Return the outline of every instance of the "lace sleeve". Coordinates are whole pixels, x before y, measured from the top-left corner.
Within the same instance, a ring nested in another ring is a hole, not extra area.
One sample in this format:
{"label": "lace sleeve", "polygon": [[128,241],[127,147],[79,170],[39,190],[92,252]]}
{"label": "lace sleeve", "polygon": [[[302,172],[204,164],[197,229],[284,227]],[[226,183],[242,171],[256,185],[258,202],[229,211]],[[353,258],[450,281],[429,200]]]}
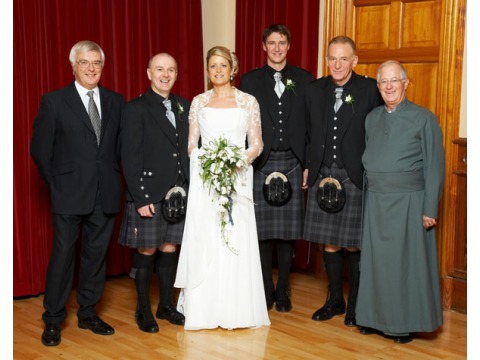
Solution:
{"label": "lace sleeve", "polygon": [[200,137],[200,129],[198,119],[198,113],[201,108],[199,98],[195,97],[192,102],[190,109],[189,116],[189,123],[188,146],[188,152],[189,156],[194,149],[198,148],[198,145]]}
{"label": "lace sleeve", "polygon": [[262,153],[263,149],[263,145],[261,125],[260,112],[259,105],[257,101],[253,96],[249,96],[248,107],[247,109],[248,113],[248,127],[247,134],[248,144],[248,148],[245,153],[248,163],[250,164]]}

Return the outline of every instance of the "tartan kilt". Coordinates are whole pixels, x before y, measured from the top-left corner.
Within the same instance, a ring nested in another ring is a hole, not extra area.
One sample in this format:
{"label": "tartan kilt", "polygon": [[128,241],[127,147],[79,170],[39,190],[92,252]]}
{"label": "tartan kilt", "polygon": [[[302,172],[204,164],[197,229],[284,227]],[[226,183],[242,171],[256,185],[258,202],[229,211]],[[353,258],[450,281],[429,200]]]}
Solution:
{"label": "tartan kilt", "polygon": [[141,217],[138,213],[133,202],[127,201],[120,230],[119,239],[119,244],[133,248],[157,248],[166,242],[180,245],[182,241],[185,219],[177,223],[173,224],[166,221],[162,214],[161,203],[154,204],[155,213],[152,218]]}
{"label": "tartan kilt", "polygon": [[[288,240],[296,240],[302,237],[304,213],[304,196],[302,188],[303,170],[301,164],[295,156],[292,151],[288,151],[276,152],[272,151],[265,165],[260,171],[255,170],[254,175],[254,192],[255,211],[258,235],[259,240],[277,239]],[[282,206],[272,206],[265,201],[263,191],[263,187],[266,177],[271,173],[276,171],[281,172],[287,176],[292,188],[292,196],[289,202]]]}
{"label": "tartan kilt", "polygon": [[[316,243],[335,245],[344,248],[361,248],[361,227],[362,205],[362,191],[356,187],[349,178],[345,168],[340,169],[334,162],[331,168],[325,166],[321,166],[320,173],[313,187],[309,187],[307,201],[303,239]],[[317,201],[317,192],[321,178],[331,176],[342,182],[346,193],[346,201],[344,207],[340,212],[334,213],[328,213],[321,209]]]}

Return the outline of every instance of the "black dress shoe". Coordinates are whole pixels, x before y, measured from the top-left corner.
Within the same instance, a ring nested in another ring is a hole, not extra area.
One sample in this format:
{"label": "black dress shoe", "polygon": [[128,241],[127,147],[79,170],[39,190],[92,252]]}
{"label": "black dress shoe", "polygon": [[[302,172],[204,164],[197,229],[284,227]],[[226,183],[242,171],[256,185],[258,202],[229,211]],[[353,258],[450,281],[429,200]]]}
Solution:
{"label": "black dress shoe", "polygon": [[175,307],[173,306],[158,306],[156,314],[156,317],[160,319],[165,319],[169,321],[171,323],[175,325],[184,325],[185,323],[185,319],[184,315],[177,311]]}
{"label": "black dress shoe", "polygon": [[365,335],[379,334],[379,331],[373,328],[365,327],[361,327],[360,332],[360,334]]}
{"label": "black dress shoe", "polygon": [[286,297],[288,298],[285,298],[277,299],[275,303],[275,307],[278,312],[289,312],[292,310],[292,306],[290,298]]}
{"label": "black dress shoe", "polygon": [[288,286],[288,290],[282,291],[276,291],[276,296],[275,307],[278,312],[289,312],[292,310],[292,306],[290,298],[291,291],[290,293],[290,289]]}
{"label": "black dress shoe", "polygon": [[95,316],[78,320],[78,327],[82,329],[88,329],[95,333],[95,334],[104,335],[111,335],[115,333],[115,330],[109,325],[102,320],[96,315]]}
{"label": "black dress shoe", "polygon": [[338,315],[345,313],[345,302],[342,300],[335,301],[335,300],[328,299],[324,306],[316,311],[311,318],[316,321],[323,321],[331,319],[333,316]]}
{"label": "black dress shoe", "polygon": [[352,327],[356,326],[356,322],[355,313],[349,313],[348,310],[345,316],[344,323],[347,326]]}
{"label": "black dress shoe", "polygon": [[397,336],[389,336],[389,338],[393,339],[394,342],[400,344],[405,344],[410,342],[414,339],[413,338],[410,333],[409,335]]}
{"label": "black dress shoe", "polygon": [[140,330],[146,332],[150,333],[154,333],[159,332],[159,328],[158,325],[153,317],[153,315],[150,310],[146,313],[141,311],[137,311],[135,314],[135,320]]}
{"label": "black dress shoe", "polygon": [[57,346],[61,341],[61,329],[60,325],[54,324],[47,324],[43,332],[42,337],[42,344],[46,346]]}
{"label": "black dress shoe", "polygon": [[274,291],[268,296],[266,296],[267,310],[271,310],[272,309],[274,304],[276,300],[276,292]]}

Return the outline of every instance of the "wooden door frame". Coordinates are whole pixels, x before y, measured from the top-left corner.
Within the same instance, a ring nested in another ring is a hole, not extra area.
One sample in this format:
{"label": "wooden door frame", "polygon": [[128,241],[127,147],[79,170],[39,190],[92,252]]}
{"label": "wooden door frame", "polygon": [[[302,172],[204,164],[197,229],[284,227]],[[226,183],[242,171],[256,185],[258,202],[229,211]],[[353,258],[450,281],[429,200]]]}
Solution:
{"label": "wooden door frame", "polygon": [[[456,192],[454,185],[453,173],[455,164],[455,151],[453,141],[458,138],[461,100],[462,80],[465,33],[466,7],[466,0],[442,0],[440,47],[438,60],[439,66],[438,79],[436,92],[437,100],[436,109],[431,109],[437,116],[444,135],[444,145],[446,157],[446,172],[445,185],[440,206],[439,223],[437,231],[437,238],[444,309],[451,309],[452,282],[447,275],[453,268],[453,261],[455,233],[452,219],[455,219],[455,212],[454,201]],[[344,35],[348,36],[355,40],[354,27],[354,7],[367,2],[360,0],[325,0],[324,54],[326,54],[329,41],[335,36]],[[386,4],[390,3],[394,6],[399,6],[402,0],[377,0],[379,4]],[[328,73],[327,64],[323,65],[323,73]],[[358,61],[362,63],[361,56]]]}

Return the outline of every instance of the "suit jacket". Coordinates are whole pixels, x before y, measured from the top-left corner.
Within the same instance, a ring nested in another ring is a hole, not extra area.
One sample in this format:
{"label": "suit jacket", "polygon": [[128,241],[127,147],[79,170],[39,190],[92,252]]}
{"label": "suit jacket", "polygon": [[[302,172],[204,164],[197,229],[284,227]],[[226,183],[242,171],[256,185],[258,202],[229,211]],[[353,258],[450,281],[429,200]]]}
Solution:
{"label": "suit jacket", "polygon": [[[272,146],[274,140],[277,114],[274,111],[274,101],[279,101],[268,96],[267,89],[273,88],[271,76],[268,72],[268,67],[266,64],[264,67],[253,70],[242,76],[240,84],[240,90],[244,91],[254,96],[257,100],[260,106],[262,129],[262,136],[264,144],[264,148],[262,154],[257,158],[253,164],[255,169],[260,170],[265,164],[269,156]],[[288,138],[292,150],[304,167],[305,161],[306,137],[306,129],[305,92],[307,84],[311,82],[313,78],[312,74],[301,68],[290,65],[288,65],[288,79],[291,79],[295,84],[293,90],[284,89],[288,96],[288,100],[289,105],[287,119],[286,117]]]}
{"label": "suit jacket", "polygon": [[[376,107],[384,103],[377,88],[376,79],[360,76],[353,72],[351,78],[343,87],[343,100],[348,94],[354,99],[352,104],[343,103],[337,114],[342,120],[340,139],[341,143],[340,150],[346,171],[354,184],[361,189],[363,182],[363,168],[361,159],[365,146],[365,119],[367,114]],[[329,113],[335,102],[334,90],[335,86],[330,75],[316,80],[309,84],[306,93],[306,101],[308,112],[308,137],[307,166],[309,170],[308,181],[309,186],[313,186],[317,177],[324,158],[327,132],[328,119]]]}
{"label": "suit jacket", "polygon": [[[169,98],[172,102],[172,107],[176,120],[176,130],[166,117],[166,109],[161,102],[162,98],[150,88],[146,93],[130,101],[125,107],[121,128],[121,143],[122,165],[127,185],[127,192],[126,197],[128,201],[133,201],[137,209],[145,205],[160,202],[171,187],[176,185],[178,175],[178,166],[180,161],[184,173],[188,181],[189,173],[188,140],[188,119],[190,103],[183,98],[170,94]],[[179,115],[179,104],[184,109]]]}
{"label": "suit jacket", "polygon": [[118,212],[120,208],[122,186],[119,168],[119,151],[118,142],[119,126],[124,103],[124,96],[99,86],[102,120],[101,141],[99,146],[87,111],[73,81],[69,86],[46,94],[42,98],[41,104],[34,125],[30,151],[32,157],[49,188],[52,202],[52,212],[59,214],[73,214],[77,215],[88,214],[93,210],[98,189],[100,190],[102,210],[106,213],[112,214]]}

